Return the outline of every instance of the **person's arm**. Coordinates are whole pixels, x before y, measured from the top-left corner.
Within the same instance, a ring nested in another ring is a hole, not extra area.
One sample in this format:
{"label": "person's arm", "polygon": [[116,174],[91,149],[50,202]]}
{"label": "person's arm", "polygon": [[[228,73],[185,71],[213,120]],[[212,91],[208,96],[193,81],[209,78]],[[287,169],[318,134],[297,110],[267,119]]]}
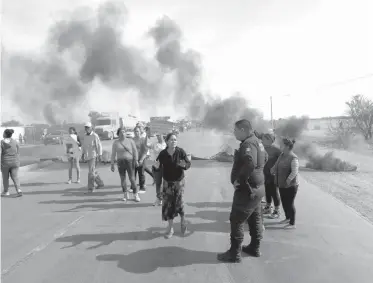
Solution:
{"label": "person's arm", "polygon": [[116,147],[117,141],[114,141],[112,147],[111,161],[111,165],[114,165],[115,161],[116,154],[117,152],[116,153],[117,145]]}
{"label": "person's arm", "polygon": [[141,143],[140,150],[139,154],[138,152],[139,158],[139,163],[141,163],[142,164],[146,157],[147,150],[144,139]]}
{"label": "person's arm", "polygon": [[16,151],[19,156],[20,153],[20,147],[18,142],[16,142]]}
{"label": "person's arm", "polygon": [[102,145],[102,144],[98,135],[96,133],[95,135],[95,139],[97,148],[97,152],[98,156],[102,156],[102,150],[103,152]]}
{"label": "person's arm", "polygon": [[281,153],[277,159],[277,161],[276,161],[274,166],[270,169],[271,174],[274,175],[275,175],[277,169],[278,163],[281,157]]}
{"label": "person's arm", "polygon": [[181,155],[181,159],[185,161],[185,165],[181,166],[179,165],[183,170],[187,170],[191,167],[191,163],[185,151],[183,150],[182,149]]}
{"label": "person's arm", "polygon": [[249,192],[251,195],[252,191],[252,190],[248,182],[250,176],[253,172],[255,168],[254,160],[253,156],[257,156],[257,149],[249,144],[244,143],[241,147],[239,151],[240,157],[242,161],[242,166],[239,170],[238,175],[239,188]]}
{"label": "person's arm", "polygon": [[81,147],[82,145],[81,141],[79,136],[77,134],[77,141],[78,147]]}
{"label": "person's arm", "polygon": [[291,172],[287,179],[287,182],[290,183],[297,175],[299,171],[299,162],[298,158],[294,158],[291,163]]}
{"label": "person's arm", "polygon": [[131,139],[130,142],[131,144],[133,157],[136,162],[138,161],[138,153],[136,145],[133,139]]}

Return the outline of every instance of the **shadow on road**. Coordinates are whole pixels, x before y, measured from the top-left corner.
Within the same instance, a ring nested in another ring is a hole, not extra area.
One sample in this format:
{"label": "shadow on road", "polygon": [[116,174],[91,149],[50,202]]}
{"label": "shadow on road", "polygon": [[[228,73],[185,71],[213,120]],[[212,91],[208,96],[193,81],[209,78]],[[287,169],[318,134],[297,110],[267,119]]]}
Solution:
{"label": "shadow on road", "polygon": [[57,237],[56,242],[71,243],[71,245],[63,247],[62,249],[74,247],[81,244],[85,242],[94,242],[99,243],[90,247],[87,249],[95,249],[104,246],[109,245],[114,242],[119,241],[149,241],[161,237],[163,237],[164,233],[159,232],[149,229],[146,231],[138,231],[123,233],[94,234],[80,234],[58,238]]}
{"label": "shadow on road", "polygon": [[178,247],[158,247],[158,248],[142,250],[126,255],[116,254],[99,255],[95,258],[99,261],[112,261],[117,262],[119,268],[123,269],[127,272],[141,274],[150,273],[155,271],[159,268],[179,267],[192,265],[195,264],[217,264],[216,255],[215,253],[203,251],[189,250]]}
{"label": "shadow on road", "polygon": [[194,203],[185,203],[189,206],[197,208],[231,208],[232,202],[198,202]]}
{"label": "shadow on road", "polygon": [[[101,211],[115,209],[137,208],[149,207],[153,207],[153,203],[140,203],[130,202],[126,203],[121,201],[120,203],[108,204],[94,204],[88,205],[90,204],[84,205],[80,205],[70,209],[58,211],[53,211],[56,212],[80,212],[81,210],[89,208],[91,212],[92,211]],[[99,203],[99,201],[103,202],[102,200],[98,200]],[[119,199],[116,200],[119,201]]]}
{"label": "shadow on road", "polygon": [[[23,194],[28,195],[38,195],[51,194],[56,195],[54,194],[59,194],[64,197],[69,196],[79,197],[83,196],[86,197],[87,195],[87,188],[85,185],[84,187],[76,188],[69,188],[61,190],[47,190],[31,191],[27,191],[23,192]],[[121,192],[121,188],[118,186],[105,186],[105,188],[98,190],[97,190],[92,194],[90,195],[95,196],[105,196],[117,194]],[[109,191],[107,190],[112,189],[117,187],[118,191]],[[63,184],[61,183],[56,183],[59,184]]]}
{"label": "shadow on road", "polygon": [[[49,183],[43,182],[36,182],[32,183],[21,183],[21,187],[26,187],[43,186],[47,186],[60,184],[64,184],[66,182],[53,182]],[[14,186],[13,184],[12,186]]]}

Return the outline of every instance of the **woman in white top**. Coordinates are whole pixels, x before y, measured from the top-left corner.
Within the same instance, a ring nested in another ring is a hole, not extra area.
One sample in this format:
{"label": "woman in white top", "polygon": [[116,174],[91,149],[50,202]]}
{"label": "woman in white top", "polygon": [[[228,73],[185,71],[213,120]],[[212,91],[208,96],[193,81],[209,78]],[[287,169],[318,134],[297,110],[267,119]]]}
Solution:
{"label": "woman in white top", "polygon": [[69,165],[68,172],[69,178],[67,183],[70,184],[72,183],[72,172],[74,165],[76,168],[77,175],[77,179],[76,183],[80,183],[80,166],[79,162],[81,154],[81,142],[76,130],[74,127],[70,127],[69,130],[69,134],[71,138],[71,143],[66,143],[66,150],[68,157],[68,161]]}
{"label": "woman in white top", "polygon": [[126,138],[126,132],[124,128],[119,128],[117,132],[119,139],[114,141],[112,148],[111,163],[111,169],[113,173],[115,170],[115,158],[117,161],[118,172],[119,174],[123,193],[124,193],[123,201],[129,200],[129,194],[127,188],[126,176],[128,173],[128,177],[131,184],[131,190],[134,195],[134,201],[139,202],[140,200],[137,189],[134,172],[136,167],[138,167],[138,154],[137,149],[135,143],[133,139]]}
{"label": "woman in white top", "polygon": [[[153,174],[156,187],[156,200],[154,204],[154,206],[161,206],[162,204],[162,194],[161,190],[162,180],[162,169],[157,168],[153,164],[152,168],[152,172]],[[163,136],[159,134],[157,136],[157,141],[153,143],[150,147],[150,160],[152,161],[156,161],[161,151],[166,148],[166,144]]]}

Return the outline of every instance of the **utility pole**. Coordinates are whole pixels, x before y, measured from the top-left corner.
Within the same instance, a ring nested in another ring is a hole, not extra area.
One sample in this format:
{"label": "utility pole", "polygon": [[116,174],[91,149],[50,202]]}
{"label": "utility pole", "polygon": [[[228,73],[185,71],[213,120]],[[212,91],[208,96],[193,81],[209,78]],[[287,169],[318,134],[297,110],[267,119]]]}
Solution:
{"label": "utility pole", "polygon": [[270,96],[270,104],[271,118],[272,130],[274,130],[274,126],[273,115],[273,109],[272,96]]}

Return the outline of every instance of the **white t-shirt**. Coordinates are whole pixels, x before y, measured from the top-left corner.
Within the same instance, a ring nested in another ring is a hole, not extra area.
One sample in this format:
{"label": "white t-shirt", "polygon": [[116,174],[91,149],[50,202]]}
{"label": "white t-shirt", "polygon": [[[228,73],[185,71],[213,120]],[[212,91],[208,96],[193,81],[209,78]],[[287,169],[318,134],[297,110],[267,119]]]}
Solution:
{"label": "white t-shirt", "polygon": [[159,154],[162,150],[166,148],[166,144],[165,142],[161,143],[157,142],[153,143],[151,147],[151,152],[150,159],[153,161],[155,161],[157,158]]}

